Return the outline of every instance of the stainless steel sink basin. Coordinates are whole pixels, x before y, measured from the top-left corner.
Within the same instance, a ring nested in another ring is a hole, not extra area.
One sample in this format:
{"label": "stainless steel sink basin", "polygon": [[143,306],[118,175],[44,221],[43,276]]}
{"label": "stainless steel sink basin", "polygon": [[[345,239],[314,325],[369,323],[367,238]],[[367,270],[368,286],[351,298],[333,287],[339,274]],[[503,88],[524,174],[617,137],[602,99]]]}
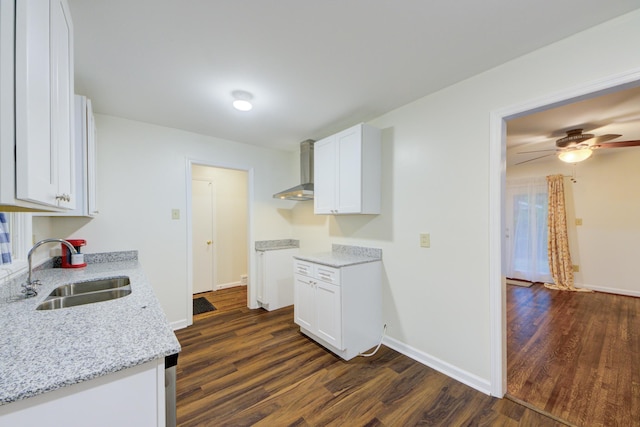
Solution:
{"label": "stainless steel sink basin", "polygon": [[72,283],[60,286],[54,289],[44,301],[36,307],[37,310],[49,310],[88,304],[106,301],[124,297],[131,293],[130,281],[128,277],[123,276],[111,278]]}
{"label": "stainless steel sink basin", "polygon": [[47,310],[63,308],[111,300],[123,297],[130,294],[131,290],[129,286],[122,288],[74,295],[61,297],[57,297],[50,299],[46,299],[45,301],[38,305],[37,310]]}
{"label": "stainless steel sink basin", "polygon": [[124,276],[111,278],[101,279],[72,283],[60,286],[55,289],[50,293],[49,297],[54,297],[75,295],[124,287],[130,284],[129,278]]}

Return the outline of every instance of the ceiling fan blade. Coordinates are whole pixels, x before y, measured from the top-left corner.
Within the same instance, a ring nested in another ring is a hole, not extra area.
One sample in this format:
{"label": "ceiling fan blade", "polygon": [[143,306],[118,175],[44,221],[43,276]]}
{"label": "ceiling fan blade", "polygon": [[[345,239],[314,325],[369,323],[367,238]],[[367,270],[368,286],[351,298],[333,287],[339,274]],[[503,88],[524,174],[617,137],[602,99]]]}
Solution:
{"label": "ceiling fan blade", "polygon": [[598,144],[591,147],[591,148],[595,149],[612,148],[620,148],[629,147],[640,146],[640,140],[631,140],[627,141],[623,141],[603,143]]}
{"label": "ceiling fan blade", "polygon": [[556,151],[556,149],[554,148],[552,149],[535,150],[531,151],[522,151],[515,154],[522,154],[537,153],[541,152]]}
{"label": "ceiling fan blade", "polygon": [[522,164],[536,160],[553,155],[554,154],[548,154],[541,156],[530,159],[513,164],[515,165],[513,166]]}
{"label": "ceiling fan blade", "polygon": [[602,135],[594,137],[590,142],[593,146],[594,145],[608,141],[619,137],[623,135],[613,134],[604,134],[606,135]]}

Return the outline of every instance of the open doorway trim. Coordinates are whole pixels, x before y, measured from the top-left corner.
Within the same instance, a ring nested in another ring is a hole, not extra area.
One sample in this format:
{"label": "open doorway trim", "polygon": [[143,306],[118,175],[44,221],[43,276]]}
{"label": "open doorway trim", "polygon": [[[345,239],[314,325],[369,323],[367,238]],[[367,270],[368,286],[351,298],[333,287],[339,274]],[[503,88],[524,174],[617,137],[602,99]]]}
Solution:
{"label": "open doorway trim", "polygon": [[251,242],[253,242],[253,227],[254,169],[249,166],[233,164],[220,163],[204,160],[191,158],[187,158],[186,163],[186,207],[185,212],[187,241],[186,246],[187,268],[187,283],[185,301],[187,312],[187,326],[193,325],[193,307],[192,303],[193,287],[193,264],[192,243],[193,239],[192,220],[192,190],[191,186],[192,178],[192,166],[197,165],[218,168],[237,170],[247,172],[247,194],[248,198],[247,203],[247,252],[248,256],[247,289],[247,306],[250,308],[258,308],[257,304],[251,278],[255,276],[254,266],[255,264],[255,252],[251,247]]}
{"label": "open doorway trim", "polygon": [[490,237],[489,241],[490,261],[489,271],[490,287],[491,351],[491,395],[502,398],[507,391],[506,312],[506,285],[503,273],[503,244],[502,240],[505,221],[504,217],[506,170],[506,121],[515,118],[598,95],[604,94],[640,84],[640,68],[582,84],[572,88],[524,103],[492,111],[490,117],[490,127],[489,204],[489,227]]}

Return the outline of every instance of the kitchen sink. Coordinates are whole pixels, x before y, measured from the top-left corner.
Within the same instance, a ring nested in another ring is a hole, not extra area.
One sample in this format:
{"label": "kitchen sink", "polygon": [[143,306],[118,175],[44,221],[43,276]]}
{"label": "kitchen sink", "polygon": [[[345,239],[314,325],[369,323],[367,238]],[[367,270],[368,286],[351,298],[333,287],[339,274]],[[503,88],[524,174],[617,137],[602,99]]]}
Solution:
{"label": "kitchen sink", "polygon": [[49,295],[49,297],[55,297],[68,296],[87,293],[112,289],[124,287],[130,284],[129,278],[125,276],[117,277],[87,281],[72,283],[60,286],[54,289]]}
{"label": "kitchen sink", "polygon": [[79,282],[63,285],[55,288],[43,302],[37,306],[36,310],[49,310],[76,306],[106,301],[124,297],[131,293],[130,279],[127,276],[118,277]]}

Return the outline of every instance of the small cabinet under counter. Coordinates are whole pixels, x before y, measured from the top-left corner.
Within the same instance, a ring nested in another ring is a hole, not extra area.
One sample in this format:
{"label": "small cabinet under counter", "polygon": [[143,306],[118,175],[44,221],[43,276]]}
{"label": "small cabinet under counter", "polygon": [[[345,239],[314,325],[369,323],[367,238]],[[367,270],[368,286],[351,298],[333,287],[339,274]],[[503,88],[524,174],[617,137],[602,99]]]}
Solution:
{"label": "small cabinet under counter", "polygon": [[[383,328],[381,308],[381,284],[382,264],[380,259],[368,259],[364,258],[350,262],[339,256],[333,259],[330,255],[314,262],[315,257],[296,256],[294,260],[294,322],[299,325],[302,332],[342,358],[348,360],[378,345],[382,336]],[[339,260],[332,266],[321,262],[333,262]]]}
{"label": "small cabinet under counter", "polygon": [[298,254],[299,250],[299,240],[288,239],[286,240],[277,240],[257,241],[255,245],[257,263],[257,301],[260,306],[266,310],[271,311],[294,304],[294,278],[291,269],[291,263],[294,256]]}

